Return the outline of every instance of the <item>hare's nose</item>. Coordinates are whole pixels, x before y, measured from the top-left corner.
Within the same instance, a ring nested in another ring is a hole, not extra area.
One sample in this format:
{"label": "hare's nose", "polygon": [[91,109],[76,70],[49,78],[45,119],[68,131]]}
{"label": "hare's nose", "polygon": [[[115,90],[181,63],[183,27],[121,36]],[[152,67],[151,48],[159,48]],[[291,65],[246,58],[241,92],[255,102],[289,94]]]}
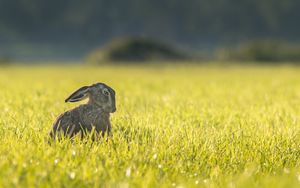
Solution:
{"label": "hare's nose", "polygon": [[116,107],[115,107],[112,109],[112,113],[116,111]]}

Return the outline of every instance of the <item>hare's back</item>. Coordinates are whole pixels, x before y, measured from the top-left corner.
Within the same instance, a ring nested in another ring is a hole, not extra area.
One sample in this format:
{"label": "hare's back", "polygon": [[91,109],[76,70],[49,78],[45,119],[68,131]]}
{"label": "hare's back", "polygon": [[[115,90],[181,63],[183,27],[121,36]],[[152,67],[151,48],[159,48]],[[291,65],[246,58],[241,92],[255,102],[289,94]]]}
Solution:
{"label": "hare's back", "polygon": [[59,129],[67,129],[69,126],[74,125],[79,122],[78,119],[79,118],[78,115],[78,111],[75,109],[71,110],[65,112],[58,117],[54,123],[54,128]]}

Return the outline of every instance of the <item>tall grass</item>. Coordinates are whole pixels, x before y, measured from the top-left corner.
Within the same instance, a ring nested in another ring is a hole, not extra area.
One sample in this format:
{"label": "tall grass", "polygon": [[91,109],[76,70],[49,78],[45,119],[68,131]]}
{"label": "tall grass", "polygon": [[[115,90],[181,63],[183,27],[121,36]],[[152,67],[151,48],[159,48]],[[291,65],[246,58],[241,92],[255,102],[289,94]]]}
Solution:
{"label": "tall grass", "polygon": [[[59,67],[6,67],[0,69],[0,142],[0,187],[300,187],[300,67],[266,67],[249,66],[245,67],[231,66],[227,67],[207,66],[178,66],[172,67],[166,66],[159,69],[155,66]],[[78,104],[67,104],[63,102],[68,95],[81,86],[99,81],[105,82],[117,91],[117,112],[112,115],[113,136],[108,142],[101,140],[97,143],[64,140],[51,145],[47,143],[47,135],[56,116]]]}

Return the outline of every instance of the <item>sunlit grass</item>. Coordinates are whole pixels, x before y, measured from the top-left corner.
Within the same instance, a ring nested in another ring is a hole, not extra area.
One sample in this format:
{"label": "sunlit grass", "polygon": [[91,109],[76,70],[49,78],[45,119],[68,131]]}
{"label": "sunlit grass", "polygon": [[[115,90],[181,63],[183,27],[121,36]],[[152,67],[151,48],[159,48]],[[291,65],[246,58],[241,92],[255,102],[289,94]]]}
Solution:
{"label": "sunlit grass", "polygon": [[[286,66],[282,67],[234,66],[223,67],[215,66],[198,66],[194,65],[184,66],[165,66],[159,70],[158,64],[151,66],[116,66],[94,67],[74,66],[6,67],[0,68],[0,142],[0,187],[105,187],[179,187],[300,187],[300,68]],[[117,91],[117,112],[111,116],[113,136],[108,142],[101,140],[96,143],[65,140],[51,145],[47,143],[47,135],[56,117],[61,113],[77,105],[64,103],[64,99],[72,92],[80,87],[95,82],[105,82]]]}

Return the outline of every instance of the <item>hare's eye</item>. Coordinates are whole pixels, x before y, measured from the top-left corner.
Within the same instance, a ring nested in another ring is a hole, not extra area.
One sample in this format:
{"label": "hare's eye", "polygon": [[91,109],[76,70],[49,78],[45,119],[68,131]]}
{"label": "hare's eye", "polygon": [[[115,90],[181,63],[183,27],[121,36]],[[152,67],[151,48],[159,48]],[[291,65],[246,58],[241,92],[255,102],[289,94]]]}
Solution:
{"label": "hare's eye", "polygon": [[109,91],[107,89],[103,89],[102,92],[104,95],[108,96],[109,95]]}

